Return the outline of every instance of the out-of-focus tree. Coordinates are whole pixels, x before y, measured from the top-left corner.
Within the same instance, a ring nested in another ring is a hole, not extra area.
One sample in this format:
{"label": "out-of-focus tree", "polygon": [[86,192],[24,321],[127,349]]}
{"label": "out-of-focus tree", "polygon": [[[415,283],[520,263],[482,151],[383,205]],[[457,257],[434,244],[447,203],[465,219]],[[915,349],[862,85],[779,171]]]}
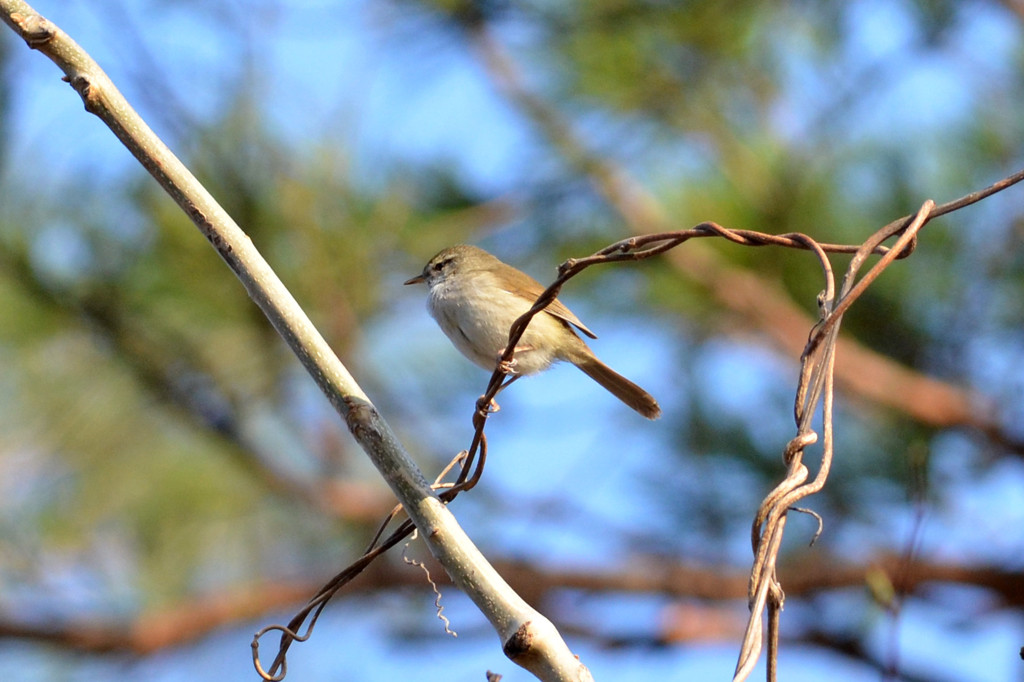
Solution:
{"label": "out-of-focus tree", "polygon": [[[1012,3],[623,2],[506,3],[452,1],[309,9],[279,1],[148,8],[211,33],[212,52],[199,75],[154,46],[154,31],[125,20],[111,73],[258,245],[377,402],[418,451],[443,460],[466,444],[469,413],[485,379],[450,351],[399,283],[443,245],[472,240],[537,275],[646,227],[681,229],[703,220],[774,233],[803,232],[823,241],[856,243],[927,198],[952,199],[1006,176],[1024,160],[1022,29]],[[142,171],[100,172],[108,158],[26,173],[27,147],[11,143],[13,109],[3,94],[24,92],[21,69],[7,67],[0,95],[0,359],[0,594],[4,631],[85,649],[154,648],[206,633],[195,621],[152,641],[113,626],[90,639],[75,636],[100,623],[171,623],[175,607],[201,613],[211,593],[238,597],[208,625],[231,623],[294,604],[358,551],[390,503],[327,406],[208,245]],[[493,462],[491,490],[459,501],[499,565],[552,618],[600,644],[739,641],[752,513],[782,471],[779,455],[790,433],[796,356],[813,320],[819,269],[808,255],[703,240],[638,268],[604,268],[564,292],[585,321],[613,342],[596,348],[644,375],[667,409],[661,422],[641,427],[628,415],[591,411],[571,386],[564,401],[531,408],[530,400],[561,385],[551,376],[520,383],[505,396],[492,439],[537,474],[526,495],[499,477],[511,467]],[[826,521],[817,546],[805,550],[814,523],[792,522],[784,646],[804,647],[925,678],[954,651],[952,624],[914,657],[882,643],[898,629],[925,628],[921,611],[978,633],[995,626],[981,612],[1022,613],[1016,507],[1021,477],[1021,203],[1014,189],[928,226],[914,255],[891,268],[845,318],[836,469],[813,505]],[[400,86],[340,94],[322,113],[303,112],[299,70],[330,83],[347,65],[320,60],[297,66],[271,49],[299,36],[317,44],[354,14],[371,30],[376,78]],[[622,590],[657,600],[657,621],[625,633],[591,611],[612,610]],[[448,139],[475,96],[502,115],[473,129],[486,136],[459,149],[402,136]],[[384,562],[355,594],[417,581]],[[33,59],[4,37],[0,64]],[[548,547],[591,546],[586,561]],[[480,155],[502,153],[491,173],[480,172]],[[458,78],[471,78],[480,91],[454,92]],[[46,145],[34,164],[57,164]],[[89,154],[114,142],[88,138]]]}

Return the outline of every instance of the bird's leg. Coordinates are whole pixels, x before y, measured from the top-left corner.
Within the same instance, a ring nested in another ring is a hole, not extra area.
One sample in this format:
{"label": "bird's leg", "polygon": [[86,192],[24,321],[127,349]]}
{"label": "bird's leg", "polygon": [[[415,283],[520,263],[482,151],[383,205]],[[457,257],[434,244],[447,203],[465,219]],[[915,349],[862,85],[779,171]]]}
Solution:
{"label": "bird's leg", "polygon": [[495,396],[514,382],[523,376],[519,374],[512,374],[504,383],[500,385],[495,395]]}
{"label": "bird's leg", "polygon": [[514,356],[507,360],[502,360],[500,354],[497,367],[503,374],[511,376],[516,376],[516,370],[517,358]]}
{"label": "bird's leg", "polygon": [[515,347],[513,356],[508,360],[502,360],[500,356],[504,354],[504,351],[499,356],[498,368],[505,374],[514,376],[518,374],[516,368],[517,361],[515,354],[523,353],[535,350],[534,346],[527,344],[522,344]]}

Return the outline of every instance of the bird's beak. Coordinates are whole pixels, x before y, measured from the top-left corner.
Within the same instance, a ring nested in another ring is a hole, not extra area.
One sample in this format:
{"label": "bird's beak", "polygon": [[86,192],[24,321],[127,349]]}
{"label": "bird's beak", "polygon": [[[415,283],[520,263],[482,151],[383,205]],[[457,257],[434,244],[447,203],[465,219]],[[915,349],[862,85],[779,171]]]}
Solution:
{"label": "bird's beak", "polygon": [[404,285],[408,285],[421,283],[426,281],[426,278],[422,273],[404,282]]}

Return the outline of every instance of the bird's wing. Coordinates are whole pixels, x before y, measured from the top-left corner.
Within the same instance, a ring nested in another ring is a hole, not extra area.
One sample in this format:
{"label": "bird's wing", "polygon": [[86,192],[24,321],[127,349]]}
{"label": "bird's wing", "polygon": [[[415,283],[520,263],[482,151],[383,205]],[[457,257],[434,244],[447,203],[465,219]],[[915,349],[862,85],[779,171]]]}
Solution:
{"label": "bird's wing", "polygon": [[590,338],[596,339],[598,337],[582,323],[561,301],[556,298],[544,311],[574,326]]}
{"label": "bird's wing", "polygon": [[[504,266],[501,270],[502,277],[498,286],[514,296],[524,299],[531,305],[546,288],[529,275],[498,261],[499,265]],[[556,299],[543,311],[577,328],[587,336],[596,340],[597,336],[584,325],[561,301]]]}

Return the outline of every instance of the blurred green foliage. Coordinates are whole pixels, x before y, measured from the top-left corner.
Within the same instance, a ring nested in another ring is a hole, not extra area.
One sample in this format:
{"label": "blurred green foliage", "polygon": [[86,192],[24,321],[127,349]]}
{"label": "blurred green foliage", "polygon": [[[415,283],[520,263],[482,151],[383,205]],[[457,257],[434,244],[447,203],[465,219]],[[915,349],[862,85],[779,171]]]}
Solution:
{"label": "blurred green foliage", "polygon": [[[0,87],[0,311],[0,479],[0,583],[33,584],[37,562],[64,560],[100,575],[112,598],[148,606],[211,586],[294,573],[325,575],[367,537],[366,519],[333,518],[274,480],[317,482],[350,478],[376,486],[342,428],[217,256],[150,179],[135,170],[104,179],[71,167],[42,185],[25,185],[9,141],[13,113]],[[1024,156],[1021,19],[1000,2],[900,2],[890,5],[891,35],[865,18],[879,3],[747,2],[601,2],[394,3],[376,26],[375,48],[401,54],[457,36],[468,42],[481,23],[514,54],[529,84],[591,151],[640,180],[680,229],[702,220],[773,233],[803,232],[827,242],[855,242],[929,198],[949,200],[1006,176]],[[267,27],[230,12],[217,28],[227,34],[246,28],[247,51],[221,54],[209,69],[239,76],[214,116],[202,117],[133,81],[124,84],[156,118],[178,122],[172,137],[189,165],[245,229],[344,359],[412,440],[442,411],[439,430],[463,400],[481,385],[460,382],[453,355],[424,361],[423,338],[407,338],[401,358],[423,368],[422,376],[365,362],[375,345],[400,346],[383,322],[397,313],[401,282],[438,248],[460,241],[481,242],[536,274],[628,235],[621,218],[600,197],[578,165],[561,155],[525,112],[507,104],[530,142],[488,191],[458,163],[462,150],[443,149],[413,160],[351,132],[334,139],[313,128],[305,137],[274,119],[273,100],[301,95],[265,89]],[[662,260],[619,272],[603,271],[570,291],[609,328],[642,317],[671,351],[661,387],[674,389],[673,408],[658,425],[671,471],[647,471],[643,486],[656,507],[686,526],[678,536],[638,535],[637,546],[700,546],[711,561],[736,557],[716,542],[743,543],[753,507],[782,471],[779,456],[790,428],[796,359],[777,355],[777,367],[761,361],[774,347],[758,324],[726,309],[697,283]],[[845,318],[844,335],[907,367],[991,397],[1008,436],[1019,434],[1022,296],[1021,201],[1013,191],[927,226],[915,256],[892,267]],[[877,524],[880,506],[906,507],[933,448],[982,472],[982,461],[1020,456],[1004,443],[966,429],[940,429],[852,396],[841,397],[841,463],[819,501],[836,527]],[[726,263],[779,286],[809,315],[822,279],[810,255],[703,240]],[[973,34],[1000,26],[1007,36],[999,64],[971,52]],[[727,399],[745,357],[752,387],[744,405]],[[463,52],[432,54],[438,72],[465,68]],[[200,23],[216,8],[192,4],[187,11]],[[9,35],[0,41],[0,63],[13,58]],[[706,482],[742,481],[726,494]],[[948,455],[949,433],[964,439],[960,450]],[[339,64],[309,64],[329,77]],[[2,77],[14,84],[21,74],[8,66]],[[934,487],[926,492],[937,504],[947,497]],[[162,87],[175,88],[171,65]],[[473,61],[482,79],[498,79]]]}

